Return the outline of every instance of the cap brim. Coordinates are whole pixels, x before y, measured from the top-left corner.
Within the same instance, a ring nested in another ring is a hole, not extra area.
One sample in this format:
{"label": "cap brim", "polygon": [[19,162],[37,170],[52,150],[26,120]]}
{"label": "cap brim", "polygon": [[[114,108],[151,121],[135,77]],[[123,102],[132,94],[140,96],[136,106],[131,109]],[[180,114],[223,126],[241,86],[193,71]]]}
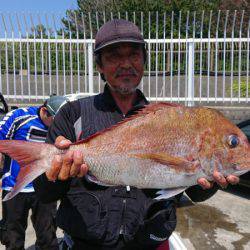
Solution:
{"label": "cap brim", "polygon": [[129,42],[133,43],[146,44],[146,42],[141,40],[128,38],[129,39],[123,38],[118,38],[120,39],[113,40],[109,42],[107,42],[98,47],[99,48],[94,49],[94,53],[98,52],[99,51],[105,47],[107,47],[107,46],[119,43]]}
{"label": "cap brim", "polygon": [[46,106],[47,109],[50,114],[50,115],[55,116],[62,106],[67,103],[67,102],[66,98],[65,101],[63,101],[60,105],[53,108],[53,107],[48,104]]}

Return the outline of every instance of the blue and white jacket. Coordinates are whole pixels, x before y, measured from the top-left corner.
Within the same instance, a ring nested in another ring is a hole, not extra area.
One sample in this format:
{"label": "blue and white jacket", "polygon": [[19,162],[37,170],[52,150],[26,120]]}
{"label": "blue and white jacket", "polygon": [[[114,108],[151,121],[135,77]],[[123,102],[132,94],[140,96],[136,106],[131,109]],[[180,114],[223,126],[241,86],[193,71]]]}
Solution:
{"label": "blue and white jacket", "polygon": [[[27,108],[20,108],[7,113],[5,117],[0,121],[0,140],[20,140],[36,142],[44,142],[46,138],[48,127],[44,124],[40,118],[39,113],[39,107],[29,107]],[[19,172],[20,168],[19,164],[15,161],[6,156],[4,163],[2,181],[2,189],[8,191],[12,189],[16,182],[16,178]],[[29,183],[21,192],[34,192],[33,184]]]}

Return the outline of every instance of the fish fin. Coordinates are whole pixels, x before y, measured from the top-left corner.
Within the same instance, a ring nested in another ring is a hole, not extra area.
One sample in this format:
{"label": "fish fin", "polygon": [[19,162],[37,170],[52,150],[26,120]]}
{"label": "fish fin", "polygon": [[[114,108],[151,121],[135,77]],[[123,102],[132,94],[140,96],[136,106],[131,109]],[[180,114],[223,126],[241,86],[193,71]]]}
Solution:
{"label": "fish fin", "polygon": [[[45,172],[45,169],[41,168],[40,168],[36,165],[39,165],[35,163],[36,164],[25,166],[27,167],[20,168],[20,171],[17,178],[16,183],[12,190],[4,197],[3,201],[6,201],[12,198],[18,194],[23,188],[44,172]],[[39,162],[39,164],[40,164],[39,160],[37,163]]]}
{"label": "fish fin", "polygon": [[85,177],[87,181],[94,183],[101,186],[108,187],[113,186],[115,185],[105,183],[100,181],[94,176],[90,174],[86,174]]}
{"label": "fish fin", "polygon": [[124,123],[129,122],[127,121],[133,120],[141,116],[145,117],[144,116],[150,113],[157,112],[155,111],[161,110],[167,107],[180,107],[183,105],[176,104],[174,103],[161,102],[157,103],[153,103],[148,105],[143,106],[137,110],[136,109],[136,114],[129,116],[131,117],[125,118],[125,119],[110,127],[96,133],[82,140],[80,140],[72,144],[72,145],[76,145],[80,144],[87,143],[94,138],[108,131],[112,130],[117,127]]}
{"label": "fish fin", "polygon": [[0,152],[9,155],[10,157],[18,162],[20,166],[20,170],[18,174],[16,184],[12,190],[4,199],[5,200],[11,199],[13,197],[18,193],[28,184],[34,180],[39,175],[46,171],[46,169],[40,166],[46,166],[51,159],[47,159],[43,158],[43,150],[48,150],[47,147],[50,147],[51,149],[55,148],[54,146],[46,143],[31,142],[16,140],[1,140],[0,145]]}
{"label": "fish fin", "polygon": [[145,159],[149,159],[161,164],[166,165],[171,168],[173,168],[178,171],[190,173],[195,172],[195,171],[199,165],[198,161],[188,161],[187,159],[179,157],[169,155],[169,154],[163,152],[161,153],[154,153],[136,154],[132,155],[137,158]]}
{"label": "fish fin", "polygon": [[17,140],[1,140],[0,147],[0,152],[8,155],[13,159],[17,161],[21,167],[29,165],[33,162],[39,160],[41,156],[41,151],[48,146],[53,147],[55,146],[48,144],[44,143],[32,142]]}
{"label": "fish fin", "polygon": [[160,190],[156,192],[157,196],[159,193],[160,195],[154,198],[154,199],[158,200],[171,198],[171,197],[175,196],[180,193],[184,192],[188,187],[181,187],[179,188],[174,188],[170,189]]}

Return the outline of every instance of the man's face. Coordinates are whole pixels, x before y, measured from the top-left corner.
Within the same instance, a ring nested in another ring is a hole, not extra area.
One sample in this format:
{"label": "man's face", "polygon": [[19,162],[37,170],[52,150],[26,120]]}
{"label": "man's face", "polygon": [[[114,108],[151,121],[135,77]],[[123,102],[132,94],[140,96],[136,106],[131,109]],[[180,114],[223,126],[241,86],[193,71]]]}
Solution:
{"label": "man's face", "polygon": [[97,66],[99,72],[104,74],[105,78],[110,86],[112,90],[116,91],[123,95],[130,94],[134,92],[136,88],[139,84],[143,75],[143,69],[144,63],[143,50],[141,45],[133,43],[120,43],[108,46],[101,51],[101,65]]}
{"label": "man's face", "polygon": [[46,107],[42,107],[40,110],[40,115],[41,119],[46,126],[48,127],[52,124],[53,120],[53,116],[51,116]]}

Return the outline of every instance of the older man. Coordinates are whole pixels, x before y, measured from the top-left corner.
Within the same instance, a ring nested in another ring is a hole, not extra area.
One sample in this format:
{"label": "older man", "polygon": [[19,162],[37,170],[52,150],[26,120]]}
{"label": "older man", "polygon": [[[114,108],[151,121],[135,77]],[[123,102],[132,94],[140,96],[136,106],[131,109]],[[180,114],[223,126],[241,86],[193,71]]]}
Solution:
{"label": "older man", "polygon": [[[174,201],[157,201],[153,199],[155,193],[151,190],[140,190],[133,187],[129,190],[124,187],[103,187],[89,181],[85,176],[88,168],[83,161],[83,155],[79,152],[72,153],[70,150],[63,159],[59,156],[54,158],[51,169],[35,180],[35,188],[40,198],[46,202],[62,199],[57,217],[58,225],[69,235],[68,242],[72,249],[155,249],[167,239],[175,228],[176,222]],[[53,143],[60,148],[67,148],[70,142],[85,138],[113,125],[134,113],[136,109],[140,108],[148,103],[145,97],[137,88],[143,75],[143,69],[146,58],[145,42],[137,26],[127,20],[115,19],[103,25],[96,35],[95,48],[95,54],[97,66],[102,78],[106,83],[103,93],[95,96],[79,100],[65,105],[58,114],[48,134],[47,141]],[[212,195],[217,189],[206,191],[197,188],[189,193],[197,200],[202,200]],[[200,179],[199,183],[205,188],[209,188],[211,184],[206,179]],[[227,181],[221,176],[220,185],[226,185]],[[236,177],[232,176],[228,180],[234,183],[238,181]]]}

